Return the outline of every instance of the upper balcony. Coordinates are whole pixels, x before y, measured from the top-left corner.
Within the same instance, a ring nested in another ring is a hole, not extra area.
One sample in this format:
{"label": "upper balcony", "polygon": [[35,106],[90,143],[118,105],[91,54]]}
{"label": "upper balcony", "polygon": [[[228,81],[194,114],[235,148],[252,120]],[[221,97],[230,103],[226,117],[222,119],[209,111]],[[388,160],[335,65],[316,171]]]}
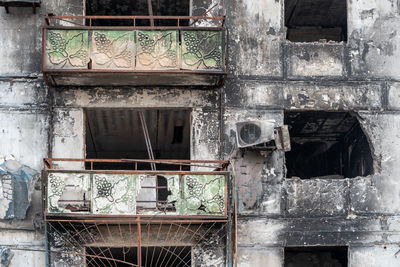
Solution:
{"label": "upper balcony", "polygon": [[[47,16],[45,25],[43,29],[42,62],[42,71],[47,84],[51,86],[208,86],[213,87],[222,85],[226,79],[225,62],[225,38],[224,17],[166,16]],[[132,26],[93,26],[92,21],[105,20],[116,21],[111,25],[118,25],[118,21],[130,21]],[[173,21],[172,26],[153,26],[160,24],[164,25],[169,23],[156,23],[159,21]]]}
{"label": "upper balcony", "polygon": [[[223,161],[160,160],[131,160],[79,159],[51,159],[44,159],[45,165],[43,180],[45,208],[45,217],[63,216],[80,218],[117,217],[136,217],[177,219],[210,219],[227,220],[229,205],[228,203],[229,175],[226,169],[229,162]],[[142,169],[151,164],[154,169],[161,169],[156,171]],[[109,170],[104,170],[105,164],[109,164]],[[95,167],[101,165],[101,171]],[[198,171],[190,171],[190,169],[198,169]]]}

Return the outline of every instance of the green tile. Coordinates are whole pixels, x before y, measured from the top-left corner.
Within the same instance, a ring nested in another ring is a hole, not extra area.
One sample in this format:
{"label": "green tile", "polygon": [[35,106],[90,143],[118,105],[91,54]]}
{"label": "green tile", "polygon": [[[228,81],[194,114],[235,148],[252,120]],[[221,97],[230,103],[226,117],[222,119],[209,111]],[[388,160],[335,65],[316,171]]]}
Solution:
{"label": "green tile", "polygon": [[221,175],[184,175],[184,185],[180,210],[181,215],[225,215],[225,176]]}
{"label": "green tile", "polygon": [[93,30],[91,33],[90,49],[90,53],[92,61],[92,69],[134,69],[134,31],[99,30]]}
{"label": "green tile", "polygon": [[223,58],[222,31],[182,31],[182,68],[192,70],[222,70]]}
{"label": "green tile", "polygon": [[115,214],[136,215],[136,183],[137,175],[109,174],[93,174],[93,194],[92,196],[93,214],[103,214],[110,215]]}
{"label": "green tile", "polygon": [[178,69],[179,66],[178,61],[179,56],[178,53],[178,31],[137,31],[136,34],[137,49],[136,62],[136,68],[139,69],[159,70],[166,69]]}
{"label": "green tile", "polygon": [[45,68],[52,69],[85,69],[88,67],[89,59],[89,52],[88,31],[78,30],[47,30],[46,39],[45,64]]}

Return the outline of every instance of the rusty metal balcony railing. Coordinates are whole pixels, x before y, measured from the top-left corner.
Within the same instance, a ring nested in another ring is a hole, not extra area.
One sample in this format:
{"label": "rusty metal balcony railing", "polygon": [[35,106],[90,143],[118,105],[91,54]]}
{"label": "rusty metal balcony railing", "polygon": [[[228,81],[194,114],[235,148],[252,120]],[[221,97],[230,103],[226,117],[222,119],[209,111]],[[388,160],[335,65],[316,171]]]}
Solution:
{"label": "rusty metal balcony railing", "polygon": [[[217,86],[222,85],[226,77],[225,66],[225,38],[224,17],[163,16],[47,16],[43,32],[42,70],[47,84],[53,86],[190,86]],[[131,21],[132,26],[93,26],[92,22],[98,20],[116,20]],[[139,26],[138,21],[152,21],[152,25],[158,21],[175,21],[176,26]]]}
{"label": "rusty metal balcony railing", "polygon": [[[44,160],[45,164],[43,184],[44,188],[45,216],[58,216],[62,215],[87,217],[110,216],[123,217],[142,216],[147,217],[192,218],[228,218],[228,207],[229,173],[226,169],[229,162],[223,161],[160,160],[130,160],[80,159],[58,159],[50,158]],[[125,168],[122,170],[97,170],[96,167],[100,164],[110,164]],[[138,166],[152,163],[156,164],[158,171],[139,170]],[[189,171],[190,168],[197,168],[197,171]],[[171,166],[175,166],[175,170],[171,171]],[[86,164],[86,169],[82,168]]]}

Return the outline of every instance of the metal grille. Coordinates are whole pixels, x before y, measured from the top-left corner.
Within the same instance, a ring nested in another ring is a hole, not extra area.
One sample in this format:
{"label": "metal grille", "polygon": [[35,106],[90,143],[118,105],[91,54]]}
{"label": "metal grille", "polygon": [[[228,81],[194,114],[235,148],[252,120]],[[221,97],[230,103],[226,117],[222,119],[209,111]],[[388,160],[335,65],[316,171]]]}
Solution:
{"label": "metal grille", "polygon": [[227,261],[227,243],[229,235],[229,226],[228,221],[220,220],[205,221],[187,220],[165,221],[167,220],[129,221],[122,219],[118,220],[86,220],[82,221],[76,220],[47,220],[47,236],[49,243],[49,258],[51,265],[62,262],[70,266],[143,266],[148,267],[161,266],[198,266],[207,258],[208,266],[225,266]]}

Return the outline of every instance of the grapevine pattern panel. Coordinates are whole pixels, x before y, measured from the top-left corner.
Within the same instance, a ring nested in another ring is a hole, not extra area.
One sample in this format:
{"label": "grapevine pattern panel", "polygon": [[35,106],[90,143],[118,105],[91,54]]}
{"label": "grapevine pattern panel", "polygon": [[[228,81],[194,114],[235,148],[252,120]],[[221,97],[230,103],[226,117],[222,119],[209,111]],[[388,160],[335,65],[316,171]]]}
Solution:
{"label": "grapevine pattern panel", "polygon": [[88,65],[89,61],[89,50],[88,31],[80,30],[47,30],[46,39],[45,64],[47,68],[52,69],[86,69]]}
{"label": "grapevine pattern panel", "polygon": [[223,215],[225,212],[225,176],[221,175],[184,175],[184,189],[180,213],[187,215]]}
{"label": "grapevine pattern panel", "polygon": [[223,63],[222,36],[222,31],[182,31],[182,69],[197,70],[221,70]]}
{"label": "grapevine pattern panel", "polygon": [[90,184],[90,174],[72,173],[50,173],[47,180],[47,192],[48,196],[47,201],[47,206],[48,212],[53,213],[64,213],[77,212],[77,207],[82,207],[86,205],[87,207],[86,211],[89,212],[90,204],[90,193],[91,189]]}
{"label": "grapevine pattern panel", "polygon": [[49,213],[71,213],[82,212],[108,215],[115,214],[134,215],[138,214],[157,215],[225,215],[225,188],[226,179],[224,175],[159,175],[166,179],[168,189],[167,203],[154,209],[137,211],[136,206],[138,196],[141,190],[141,178],[147,175],[121,174],[95,174],[73,173],[49,173],[47,183],[47,207]]}
{"label": "grapevine pattern panel", "polygon": [[134,53],[134,31],[95,30],[91,34],[91,43],[90,45],[91,49],[92,69],[134,69],[135,62]]}
{"label": "grapevine pattern panel", "polygon": [[136,65],[137,69],[163,70],[164,69],[179,69],[178,58],[179,58],[178,51],[178,31],[137,31],[137,48]]}
{"label": "grapevine pattern panel", "polygon": [[109,174],[93,174],[93,194],[92,198],[93,212],[95,214],[117,214],[136,215],[136,185],[137,175]]}
{"label": "grapevine pattern panel", "polygon": [[46,46],[44,58],[44,64],[46,69],[88,69],[91,61],[91,69],[130,70],[176,70],[180,69],[195,70],[223,70],[224,63],[223,44],[223,31],[205,31],[199,30],[181,31],[181,45],[179,41],[179,31],[175,30],[158,31],[124,30],[58,30],[46,29]]}

